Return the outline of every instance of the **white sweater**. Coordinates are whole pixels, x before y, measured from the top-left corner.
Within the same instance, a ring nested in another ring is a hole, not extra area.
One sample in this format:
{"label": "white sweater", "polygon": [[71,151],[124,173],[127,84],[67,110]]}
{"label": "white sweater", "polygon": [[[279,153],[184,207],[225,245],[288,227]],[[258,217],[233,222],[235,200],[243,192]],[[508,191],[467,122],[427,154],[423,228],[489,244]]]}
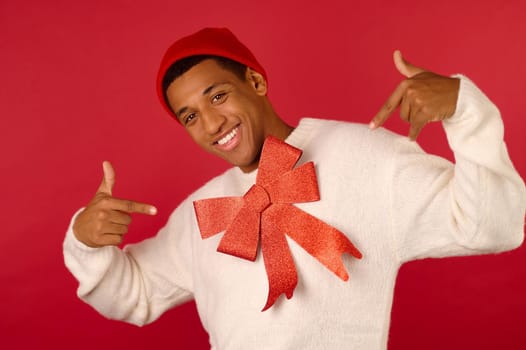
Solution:
{"label": "white sweater", "polygon": [[364,255],[362,261],[343,255],[351,279],[344,283],[289,238],[288,241],[298,273],[298,285],[290,301],[283,296],[269,310],[262,312],[268,292],[267,279],[261,254],[254,263],[216,252],[221,233],[203,241],[197,227],[192,200],[224,196],[242,196],[255,181],[256,171],[246,174],[236,167],[215,178],[194,193],[173,212],[166,226],[153,238],[119,249],[114,247],[90,248],[76,240],[70,226],[64,242],[65,264],[79,281],[78,296],[107,317],[140,325],[152,322],[169,309],[194,297],[203,324],[209,334],[212,349],[386,349],[395,279],[401,264],[412,259],[478,254],[512,249],[522,244],[526,198],[524,184],[509,160],[503,138],[503,125],[497,108],[467,79],[462,77],[457,109],[454,116],[443,123],[456,160],[455,166],[445,159],[424,153],[417,144],[383,129],[372,131],[363,125],[305,118],[285,141],[305,151],[298,164],[313,160],[316,166],[321,198],[319,202],[295,204],[302,209],[344,232]]}

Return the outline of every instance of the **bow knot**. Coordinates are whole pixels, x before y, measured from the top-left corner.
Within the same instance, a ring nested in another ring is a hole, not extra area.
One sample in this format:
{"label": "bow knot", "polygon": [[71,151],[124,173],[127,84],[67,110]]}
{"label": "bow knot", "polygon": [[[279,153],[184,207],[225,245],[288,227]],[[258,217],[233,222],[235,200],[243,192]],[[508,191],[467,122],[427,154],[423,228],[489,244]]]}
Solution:
{"label": "bow knot", "polygon": [[207,238],[220,232],[225,231],[217,249],[221,252],[252,261],[256,259],[258,247],[260,244],[269,283],[269,291],[266,304],[263,311],[271,307],[283,292],[290,299],[297,284],[297,272],[286,239],[285,234],[292,238],[311,255],[344,281],[348,280],[348,275],[341,259],[342,253],[348,253],[359,259],[363,256],[342,232],[294,206],[292,203],[316,201],[320,199],[314,166],[311,161],[294,169],[302,151],[270,136],[264,142],[259,164],[256,182],[243,197],[230,197],[214,198],[194,201],[195,212],[202,238]]}
{"label": "bow knot", "polygon": [[263,186],[260,186],[255,183],[243,197],[245,204],[256,212],[261,214],[265,209],[271,205],[271,201],[270,197],[268,193]]}

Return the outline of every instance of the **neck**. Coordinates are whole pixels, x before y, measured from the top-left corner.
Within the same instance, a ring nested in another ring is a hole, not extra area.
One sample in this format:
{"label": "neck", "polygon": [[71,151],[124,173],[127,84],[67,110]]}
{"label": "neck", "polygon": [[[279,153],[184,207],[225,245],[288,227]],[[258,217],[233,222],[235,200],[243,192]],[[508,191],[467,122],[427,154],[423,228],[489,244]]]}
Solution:
{"label": "neck", "polygon": [[[277,114],[272,115],[272,120],[266,133],[265,134],[265,138],[271,135],[279,139],[284,141],[292,132],[294,128],[285,123]],[[260,148],[259,153],[255,162],[247,166],[240,166],[240,168],[244,173],[248,173],[253,171],[257,169],[259,165],[259,160],[263,144],[262,144]]]}

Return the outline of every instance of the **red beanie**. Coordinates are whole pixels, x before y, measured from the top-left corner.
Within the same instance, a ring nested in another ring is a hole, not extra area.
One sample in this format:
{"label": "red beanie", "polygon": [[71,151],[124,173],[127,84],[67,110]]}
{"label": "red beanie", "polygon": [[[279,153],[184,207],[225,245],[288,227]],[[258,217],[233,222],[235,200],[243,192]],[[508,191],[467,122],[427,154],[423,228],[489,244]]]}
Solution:
{"label": "red beanie", "polygon": [[176,117],[174,113],[167,104],[163,92],[162,81],[166,72],[173,63],[184,58],[197,55],[211,55],[223,57],[236,61],[249,67],[261,74],[267,79],[265,71],[248,48],[237,39],[229,29],[225,28],[205,28],[191,35],[182,38],[173,43],[166,52],[161,62],[157,77],[157,93],[162,105],[168,112],[172,116]]}

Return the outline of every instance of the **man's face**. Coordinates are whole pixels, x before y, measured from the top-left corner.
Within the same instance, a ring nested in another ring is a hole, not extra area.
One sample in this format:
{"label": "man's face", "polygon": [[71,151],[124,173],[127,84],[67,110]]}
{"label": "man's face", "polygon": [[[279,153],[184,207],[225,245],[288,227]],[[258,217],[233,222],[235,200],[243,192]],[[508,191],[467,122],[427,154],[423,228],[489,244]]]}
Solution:
{"label": "man's face", "polygon": [[171,107],[175,112],[179,120],[196,143],[205,150],[222,158],[246,172],[253,170],[257,167],[260,151],[269,128],[265,114],[268,109],[266,101],[266,83],[261,75],[247,68],[246,81],[242,81],[233,73],[220,66],[211,58],[196,65],[174,81],[167,90],[167,97]]}

